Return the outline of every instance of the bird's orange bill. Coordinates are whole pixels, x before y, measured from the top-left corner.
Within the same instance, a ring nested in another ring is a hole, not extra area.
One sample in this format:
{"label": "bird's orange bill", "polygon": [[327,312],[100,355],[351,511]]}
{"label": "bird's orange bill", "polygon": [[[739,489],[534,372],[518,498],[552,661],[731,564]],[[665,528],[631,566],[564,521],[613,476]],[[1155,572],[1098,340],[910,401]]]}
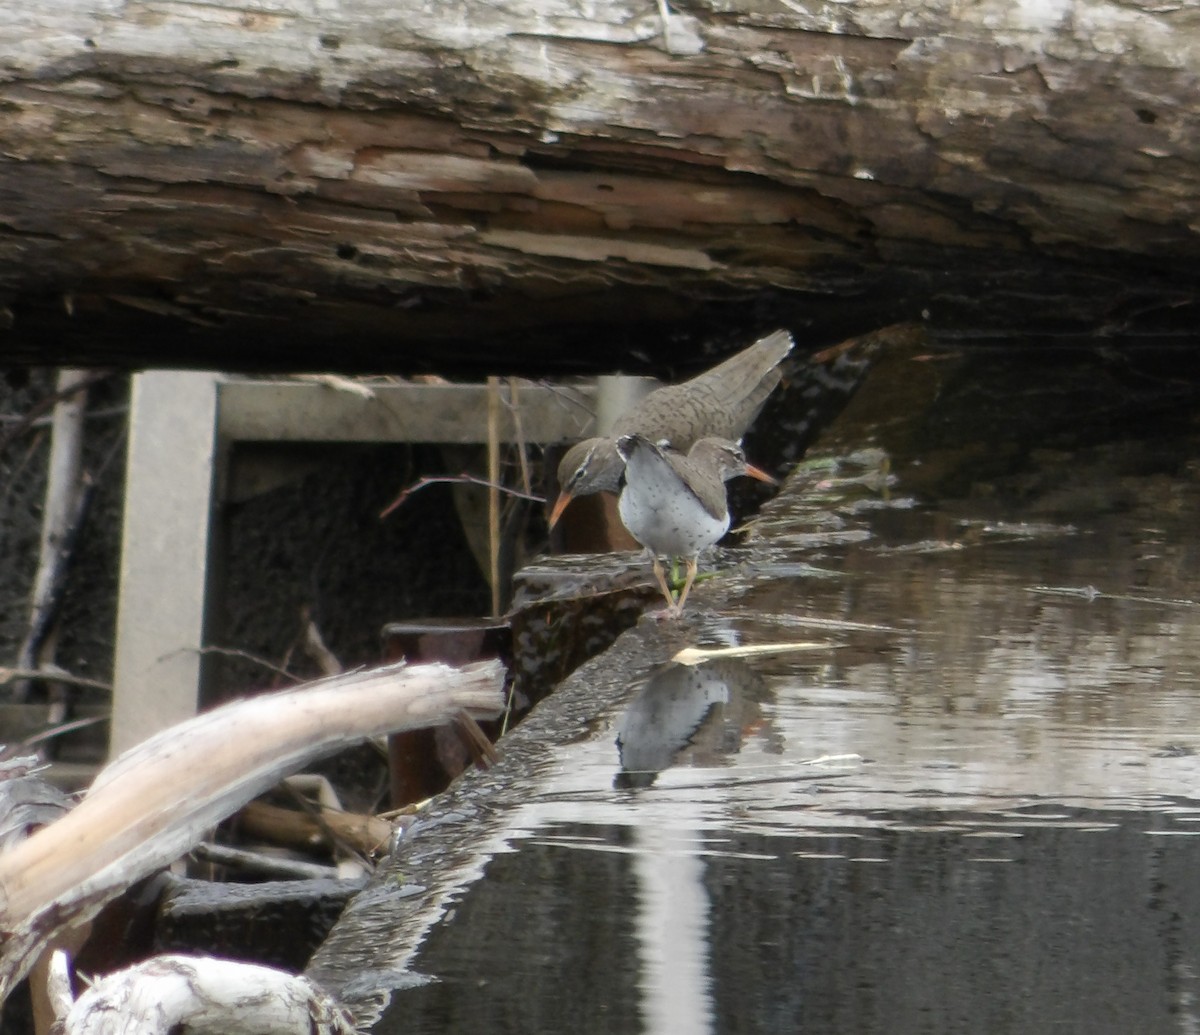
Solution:
{"label": "bird's orange bill", "polygon": [[560,493],[550,513],[548,520],[548,528],[552,530],[566,507],[570,502],[573,497],[570,493],[564,491]]}
{"label": "bird's orange bill", "polygon": [[778,485],[778,480],[760,468],[746,462],[745,469],[745,474],[751,477],[772,485]]}

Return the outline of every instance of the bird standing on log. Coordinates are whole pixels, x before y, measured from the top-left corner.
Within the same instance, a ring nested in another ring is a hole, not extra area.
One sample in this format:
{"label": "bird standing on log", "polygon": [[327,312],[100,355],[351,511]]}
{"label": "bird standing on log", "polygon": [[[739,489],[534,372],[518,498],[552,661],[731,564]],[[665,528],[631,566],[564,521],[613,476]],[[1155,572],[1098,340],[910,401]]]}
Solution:
{"label": "bird standing on log", "polygon": [[638,434],[653,443],[667,443],[673,450],[686,454],[698,440],[708,437],[739,441],[781,379],[778,366],[794,346],[791,336],[786,330],[777,330],[715,367],[686,382],[657,389],[615,422],[611,437],[596,437],[580,442],[566,452],[557,470],[561,491],[548,520],[552,528],[572,498],[602,491],[617,492],[625,462],[617,450],[617,438]]}
{"label": "bird standing on log", "polygon": [[[668,603],[668,614],[680,615],[697,573],[699,552],[718,541],[728,529],[731,521],[724,482],[742,473],[773,484],[774,478],[748,463],[738,443],[708,436],[694,443],[686,456],[635,433],[617,439],[616,448],[625,465],[625,484],[618,503],[619,515],[631,535],[651,553],[655,577]],[[658,557],[684,557],[687,574],[677,604],[673,597]]]}

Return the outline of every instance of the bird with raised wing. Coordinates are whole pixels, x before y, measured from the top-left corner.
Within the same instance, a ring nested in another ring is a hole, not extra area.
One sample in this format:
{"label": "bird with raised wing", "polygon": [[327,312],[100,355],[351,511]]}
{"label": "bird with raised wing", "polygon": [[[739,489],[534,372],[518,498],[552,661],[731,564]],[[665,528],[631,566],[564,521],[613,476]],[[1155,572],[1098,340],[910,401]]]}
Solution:
{"label": "bird with raised wing", "polygon": [[567,450],[557,470],[561,491],[548,519],[552,528],[572,498],[602,491],[618,492],[624,462],[615,444],[621,436],[640,435],[654,443],[666,443],[679,453],[687,453],[697,441],[708,436],[739,441],[781,379],[778,366],[794,346],[790,333],[779,329],[692,380],[654,390],[614,423],[611,436],[586,439]]}

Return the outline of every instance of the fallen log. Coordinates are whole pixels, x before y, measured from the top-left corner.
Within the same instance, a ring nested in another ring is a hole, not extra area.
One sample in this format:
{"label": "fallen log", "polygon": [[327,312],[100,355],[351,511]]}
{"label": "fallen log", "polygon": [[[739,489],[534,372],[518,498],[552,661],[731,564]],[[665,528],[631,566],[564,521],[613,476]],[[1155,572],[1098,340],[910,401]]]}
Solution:
{"label": "fallen log", "polygon": [[928,311],[934,324],[993,330],[1180,324],[1195,315],[1200,111],[1193,99],[1200,30],[1188,4],[924,2],[915,7],[873,0],[837,3],[679,0],[665,19],[653,0],[399,5],[383,0],[301,4],[175,1],[135,18],[120,4],[0,0],[0,197],[0,329],[8,355],[26,363],[120,361],[262,369],[463,369],[490,374],[542,370],[551,362],[610,367],[643,349],[659,361],[740,322],[808,327],[819,343]]}

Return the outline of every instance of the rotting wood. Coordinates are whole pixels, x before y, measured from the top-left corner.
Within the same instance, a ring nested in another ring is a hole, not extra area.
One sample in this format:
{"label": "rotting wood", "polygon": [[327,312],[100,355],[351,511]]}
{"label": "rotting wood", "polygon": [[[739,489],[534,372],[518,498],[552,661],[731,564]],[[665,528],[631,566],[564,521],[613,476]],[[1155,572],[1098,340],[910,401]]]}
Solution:
{"label": "rotting wood", "polygon": [[183,1029],[198,1035],[354,1035],[356,1029],[349,1014],[311,980],[265,966],[228,960],[172,954],[159,956],[101,978],[72,1002],[66,954],[56,953],[51,972],[52,1002],[63,1035],[110,1035],[135,1030],[142,1035],[163,1035]]}
{"label": "rotting wood", "polygon": [[934,322],[994,328],[1150,325],[1192,305],[1197,288],[1200,111],[1194,103],[1200,20],[1189,5],[1118,5],[1099,0],[1060,5],[855,0],[835,7],[769,0],[692,0],[671,15],[672,37],[696,43],[671,53],[655,3],[642,0],[581,6],[566,0],[397,7],[384,1],[233,7],[181,0],[134,19],[120,6],[0,0],[1,190],[7,203],[0,238],[0,314],[6,352],[27,362],[100,355],[238,366],[252,340],[254,365],[380,369],[472,363],[493,373],[585,359],[579,347],[611,336],[662,352],[664,327],[677,328],[682,345],[713,330],[713,319],[745,321],[747,300],[775,310],[761,320],[851,331],[928,311]]}
{"label": "rotting wood", "polygon": [[444,722],[461,709],[473,715],[495,716],[503,709],[503,666],[497,662],[483,662],[456,669],[437,664],[417,666],[392,665],[335,677],[286,691],[241,700],[203,714],[160,733],[122,755],[102,771],[80,804],[64,817],[0,855],[0,1001],[26,971],[41,947],[64,926],[82,922],[124,887],[179,857],[209,828],[305,762],[367,737]]}

